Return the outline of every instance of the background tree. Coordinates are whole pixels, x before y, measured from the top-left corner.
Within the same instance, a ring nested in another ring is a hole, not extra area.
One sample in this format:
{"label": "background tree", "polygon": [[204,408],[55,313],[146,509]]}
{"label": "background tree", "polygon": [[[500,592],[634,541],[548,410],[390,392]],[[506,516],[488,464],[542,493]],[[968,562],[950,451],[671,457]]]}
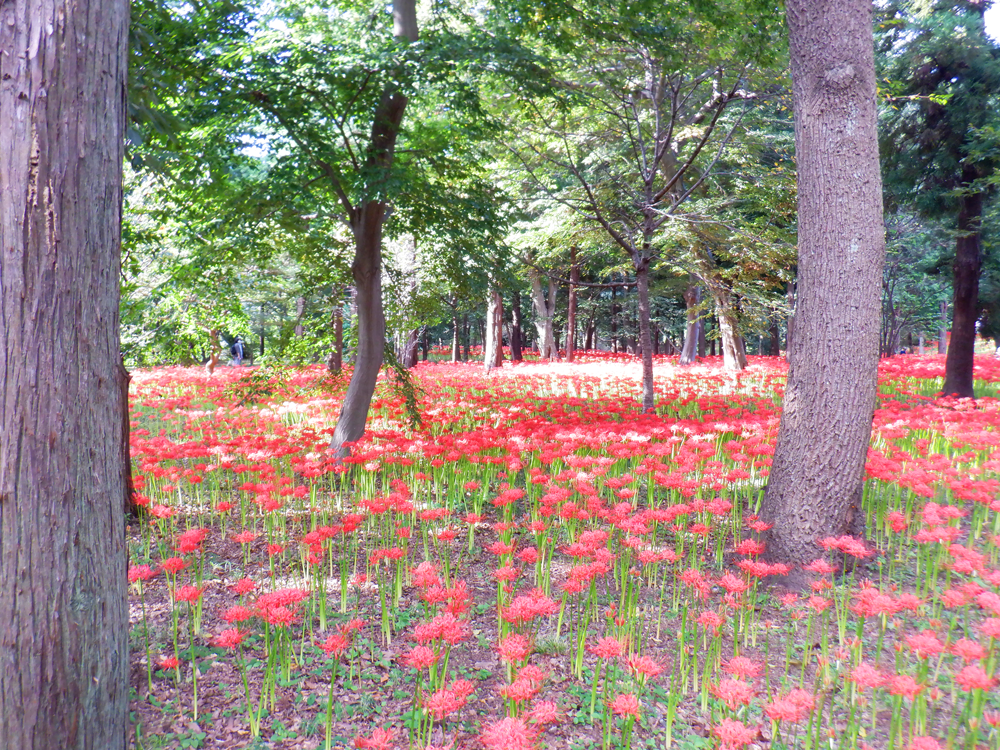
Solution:
{"label": "background tree", "polygon": [[[884,249],[884,235],[876,121],[875,83],[870,3],[866,0],[789,0],[786,6],[790,45],[798,177],[798,294],[794,335],[789,352],[789,372],[777,445],[760,514],[770,525],[767,555],[785,563],[800,565],[817,557],[819,538],[853,532],[864,527],[860,504],[863,475],[876,399],[879,334],[879,296]],[[800,569],[789,580],[802,585],[804,575]]]}
{"label": "background tree", "polygon": [[897,201],[910,201],[924,217],[949,217],[954,236],[952,328],[947,357],[943,393],[973,397],[973,361],[977,321],[980,316],[978,291],[982,260],[982,219],[993,175],[1000,160],[1000,118],[997,114],[1000,85],[1000,48],[986,36],[983,15],[987,4],[978,0],[959,0],[952,2],[903,2],[891,4],[882,22],[882,75],[891,81],[887,89],[890,106],[884,112],[883,138],[889,194]]}
{"label": "background tree", "polygon": [[0,8],[0,167],[0,345],[5,366],[0,399],[0,745],[9,750],[64,748],[115,750],[126,747],[128,627],[123,502],[126,480],[121,413],[123,409],[118,330],[118,292],[129,4],[121,0],[105,2],[4,3]]}

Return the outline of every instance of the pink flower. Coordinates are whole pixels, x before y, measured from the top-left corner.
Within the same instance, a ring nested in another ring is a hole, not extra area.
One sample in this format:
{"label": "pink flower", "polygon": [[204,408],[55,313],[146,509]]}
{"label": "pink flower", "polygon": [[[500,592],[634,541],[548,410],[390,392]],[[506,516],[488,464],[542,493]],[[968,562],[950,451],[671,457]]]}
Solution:
{"label": "pink flower", "polygon": [[739,679],[727,678],[712,686],[712,692],[732,710],[736,710],[740,705],[748,705],[755,694],[752,684]]}

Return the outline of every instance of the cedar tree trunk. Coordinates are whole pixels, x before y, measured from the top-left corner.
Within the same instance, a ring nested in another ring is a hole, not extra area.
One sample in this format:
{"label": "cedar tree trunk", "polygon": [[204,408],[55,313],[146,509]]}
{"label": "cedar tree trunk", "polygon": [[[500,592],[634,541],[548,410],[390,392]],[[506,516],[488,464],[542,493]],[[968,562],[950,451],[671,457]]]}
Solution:
{"label": "cedar tree trunk", "polygon": [[[786,11],[789,28],[798,179],[798,296],[783,412],[769,483],[761,508],[762,521],[774,525],[767,536],[767,557],[798,567],[821,555],[818,539],[852,533],[861,518],[860,499],[876,397],[884,236],[881,186],[876,131],[876,97],[870,0],[787,0]],[[805,585],[805,574],[797,568],[788,583],[795,588]]]}
{"label": "cedar tree trunk", "polygon": [[124,531],[123,388],[119,342],[119,292],[122,179],[129,10],[125,0],[96,1],[0,2],[0,624],[0,746],[6,750],[125,750],[127,737],[128,655],[127,563]]}

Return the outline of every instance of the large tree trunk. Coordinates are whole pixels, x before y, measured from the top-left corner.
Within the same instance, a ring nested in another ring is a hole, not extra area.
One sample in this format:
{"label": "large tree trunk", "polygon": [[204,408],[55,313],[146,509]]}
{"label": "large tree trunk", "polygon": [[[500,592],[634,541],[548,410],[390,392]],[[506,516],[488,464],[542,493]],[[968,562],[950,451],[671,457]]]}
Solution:
{"label": "large tree trunk", "polygon": [[648,259],[643,259],[635,265],[636,284],[638,296],[639,342],[641,349],[642,373],[642,407],[643,413],[654,413],[655,409],[654,384],[654,379],[650,317],[649,286],[649,263]]}
{"label": "large tree trunk", "polygon": [[[381,282],[382,229],[387,205],[380,200],[369,200],[352,211],[350,223],[355,243],[355,255],[352,270],[357,296],[357,345],[355,365],[331,443],[334,454],[347,455],[346,443],[357,441],[363,436],[368,413],[384,354],[386,325],[382,301]],[[368,146],[367,167],[382,173],[390,169],[396,143],[408,99],[397,91],[394,84],[389,83],[383,92],[373,118],[371,138]],[[394,34],[397,39],[417,40],[415,0],[393,0]]]}
{"label": "large tree trunk", "polygon": [[776,321],[772,320],[769,329],[769,348],[768,355],[777,357],[780,356],[780,332],[778,324]]}
{"label": "large tree trunk", "polygon": [[[980,233],[983,205],[983,196],[981,192],[967,193],[962,199],[958,223],[959,232],[953,269],[953,280],[954,294],[951,338],[948,345],[945,369],[945,378],[942,394],[974,398],[973,371],[977,320],[979,316],[978,299],[979,276],[982,264]],[[968,167],[963,177],[963,184],[966,188],[976,176],[974,169]]]}
{"label": "large tree trunk", "polygon": [[119,321],[120,232],[129,9],[125,1],[79,2],[52,1],[0,3],[0,359],[3,363],[0,391],[0,745],[6,750],[123,750],[127,745],[128,655],[127,567],[123,499],[126,487]]}
{"label": "large tree trunk", "polygon": [[566,362],[573,362],[574,358],[576,327],[577,299],[577,285],[579,281],[580,273],[577,263],[577,248],[574,244],[571,248],[571,261],[570,282],[568,292],[567,321],[566,356]]}
{"label": "large tree trunk", "polygon": [[500,291],[494,288],[489,294],[486,324],[486,334],[484,344],[484,362],[487,372],[495,368],[502,367],[503,359],[502,339],[503,331],[503,310],[502,297]]}
{"label": "large tree trunk", "polygon": [[[798,178],[798,295],[787,385],[777,445],[760,516],[773,527],[766,536],[768,558],[799,567],[822,554],[817,539],[851,533],[859,528],[861,488],[876,399],[880,317],[880,291],[884,253],[881,186],[876,131],[876,104],[870,0],[787,0],[786,10],[789,27]],[[792,587],[803,587],[806,574],[797,567],[788,582]]]}
{"label": "large tree trunk", "polygon": [[693,283],[684,291],[684,298],[686,305],[687,324],[679,364],[684,365],[690,365],[696,361],[699,337],[699,330],[701,326],[700,314],[698,307],[700,300],[700,287]]}

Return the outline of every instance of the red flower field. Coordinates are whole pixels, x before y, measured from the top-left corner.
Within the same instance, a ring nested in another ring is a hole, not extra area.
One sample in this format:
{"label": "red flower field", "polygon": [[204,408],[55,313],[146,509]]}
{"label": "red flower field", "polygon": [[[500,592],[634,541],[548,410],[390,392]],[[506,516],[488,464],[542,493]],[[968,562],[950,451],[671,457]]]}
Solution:
{"label": "red flower field", "polygon": [[[898,357],[883,361],[865,493],[868,537],[817,540],[812,591],[789,595],[759,582],[784,571],[762,561],[756,510],[775,446],[785,368],[777,358],[755,358],[743,374],[724,373],[719,363],[683,368],[667,357],[656,360],[658,415],[640,414],[638,362],[606,354],[570,364],[527,363],[486,373],[478,364],[421,364],[414,372],[422,424],[411,429],[402,396],[390,380],[380,384],[365,440],[341,463],[326,450],[347,380],[320,369],[162,369],[133,373],[131,445],[143,516],[130,527],[135,747],[338,748],[745,748],[1000,748],[996,668],[1000,635],[1000,400],[1000,361],[977,359],[977,402],[936,398],[945,363],[941,357]],[[831,563],[846,555],[860,562],[847,573]]]}

